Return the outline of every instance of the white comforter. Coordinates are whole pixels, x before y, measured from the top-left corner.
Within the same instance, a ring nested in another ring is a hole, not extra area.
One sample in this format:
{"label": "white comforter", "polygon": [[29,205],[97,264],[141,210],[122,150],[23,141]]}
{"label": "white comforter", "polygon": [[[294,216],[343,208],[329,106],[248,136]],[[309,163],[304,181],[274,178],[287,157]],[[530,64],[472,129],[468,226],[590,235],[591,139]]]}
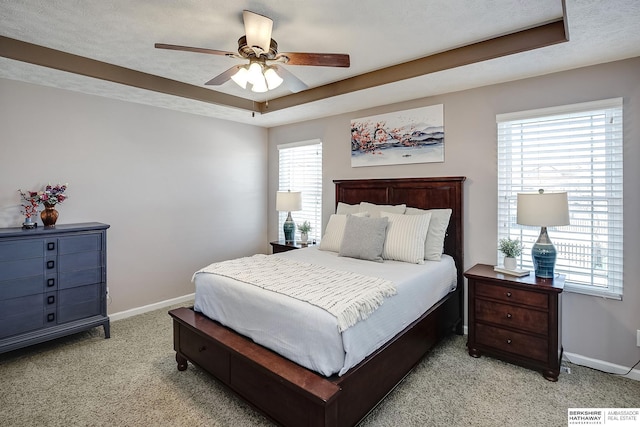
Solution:
{"label": "white comforter", "polygon": [[194,279],[196,287],[195,309],[297,363],[326,376],[337,374],[342,375],[398,333],[449,292],[456,287],[456,271],[452,257],[444,256],[441,262],[426,261],[423,265],[392,261],[379,263],[338,256],[335,252],[321,251],[314,247],[285,252],[274,255],[317,264],[337,270],[343,270],[390,280],[396,285],[397,294],[389,298],[366,320],[359,322],[342,333],[338,331],[337,318],[316,306],[245,283],[221,276],[210,274],[197,274]]}

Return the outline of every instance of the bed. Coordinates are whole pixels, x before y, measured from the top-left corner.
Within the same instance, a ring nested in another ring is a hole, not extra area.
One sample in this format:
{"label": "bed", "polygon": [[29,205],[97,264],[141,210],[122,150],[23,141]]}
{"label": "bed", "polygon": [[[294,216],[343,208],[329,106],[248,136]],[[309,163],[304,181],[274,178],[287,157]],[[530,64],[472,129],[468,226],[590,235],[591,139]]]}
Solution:
{"label": "bed", "polygon": [[404,203],[415,208],[426,209],[451,208],[452,212],[444,244],[444,252],[455,264],[457,286],[424,312],[414,321],[365,358],[338,375],[326,376],[304,367],[258,344],[250,339],[190,308],[181,308],[170,311],[174,327],[174,347],[179,370],[186,370],[188,360],[204,369],[260,411],[280,424],[288,426],[351,426],[356,424],[387,395],[442,338],[452,332],[462,334],[464,297],[462,276],[463,264],[462,192],[464,177],[422,178],[347,180],[335,180],[336,203],[355,204],[366,202],[382,205],[394,205]]}

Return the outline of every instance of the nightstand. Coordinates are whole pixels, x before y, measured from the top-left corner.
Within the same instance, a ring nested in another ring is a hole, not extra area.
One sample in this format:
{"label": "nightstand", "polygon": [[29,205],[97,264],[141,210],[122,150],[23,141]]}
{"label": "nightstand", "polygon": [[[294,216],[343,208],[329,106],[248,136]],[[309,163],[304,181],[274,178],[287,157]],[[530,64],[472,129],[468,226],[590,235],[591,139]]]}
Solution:
{"label": "nightstand", "polygon": [[298,242],[288,243],[284,241],[273,241],[269,243],[271,244],[273,253],[278,253],[303,248],[309,246],[309,244],[305,244]]}
{"label": "nightstand", "polygon": [[468,280],[468,351],[471,356],[476,357],[486,354],[515,364],[542,371],[542,375],[549,381],[557,381],[560,370],[560,362],[562,355],[561,330],[561,295],[564,285],[564,276],[557,273],[553,279],[537,278],[532,271],[528,276],[517,277],[495,272],[490,265],[477,264],[463,274]]}

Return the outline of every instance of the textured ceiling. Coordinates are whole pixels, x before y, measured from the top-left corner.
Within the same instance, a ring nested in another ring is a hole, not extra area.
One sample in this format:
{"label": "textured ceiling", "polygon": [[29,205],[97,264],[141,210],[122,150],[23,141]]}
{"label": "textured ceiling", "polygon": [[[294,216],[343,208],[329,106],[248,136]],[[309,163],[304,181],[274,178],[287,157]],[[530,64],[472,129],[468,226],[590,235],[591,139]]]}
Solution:
{"label": "textured ceiling", "polygon": [[[273,36],[282,52],[313,52],[350,53],[351,68],[287,66],[289,70],[311,87],[320,86],[558,19],[563,13],[561,0],[488,0],[471,2],[467,0],[405,0],[398,2],[383,0],[325,0],[318,2],[283,1],[159,0],[82,0],[16,1],[0,0],[0,35],[202,87],[206,81],[241,61],[220,56],[154,49],[155,42],[236,51],[238,38],[243,35],[242,10],[246,9],[269,16],[274,20]],[[187,99],[92,78],[0,57],[0,77],[24,81],[267,127],[454,91],[632,57],[640,55],[640,0],[566,0],[569,42],[430,74],[255,116],[249,111]],[[231,95],[262,102],[290,94],[284,86],[265,95],[243,90],[230,81],[214,90]]]}

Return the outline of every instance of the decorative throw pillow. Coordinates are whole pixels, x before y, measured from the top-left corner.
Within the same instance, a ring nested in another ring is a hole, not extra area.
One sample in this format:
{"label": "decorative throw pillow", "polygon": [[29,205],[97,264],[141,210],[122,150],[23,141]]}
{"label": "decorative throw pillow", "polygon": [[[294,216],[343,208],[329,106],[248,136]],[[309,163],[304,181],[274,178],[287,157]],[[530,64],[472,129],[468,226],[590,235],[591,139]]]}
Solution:
{"label": "decorative throw pillow", "polygon": [[[343,237],[347,218],[347,215],[332,214],[329,219],[325,232],[320,242],[319,249],[322,250],[335,252],[339,252]],[[365,212],[361,213],[353,214],[353,216],[364,217],[368,217],[368,213]]]}
{"label": "decorative throw pillow", "polygon": [[340,247],[339,256],[355,258],[379,262],[383,262],[382,253],[384,245],[388,220],[386,217],[382,218],[376,218],[360,217],[350,214],[347,218],[342,242]]}
{"label": "decorative throw pillow", "polygon": [[358,204],[352,205],[341,202],[338,202],[338,204],[336,210],[336,214],[344,214],[342,215],[350,214],[354,214],[360,212],[360,205]]}
{"label": "decorative throw pillow", "polygon": [[405,213],[406,208],[406,204],[394,205],[379,205],[367,202],[360,202],[360,212],[369,212],[370,217],[374,218],[381,217],[380,213],[383,212],[396,213],[401,214]]}
{"label": "decorative throw pillow", "polygon": [[424,264],[424,258],[425,242],[431,217],[431,213],[420,215],[407,215],[382,212],[380,216],[389,218],[389,224],[387,227],[387,233],[382,256],[385,259],[395,260],[419,264]]}
{"label": "decorative throw pillow", "polygon": [[444,249],[444,241],[452,212],[452,209],[435,209],[425,210],[409,207],[407,207],[405,214],[410,215],[421,215],[427,213],[431,213],[431,218],[425,244],[425,260],[440,261]]}

